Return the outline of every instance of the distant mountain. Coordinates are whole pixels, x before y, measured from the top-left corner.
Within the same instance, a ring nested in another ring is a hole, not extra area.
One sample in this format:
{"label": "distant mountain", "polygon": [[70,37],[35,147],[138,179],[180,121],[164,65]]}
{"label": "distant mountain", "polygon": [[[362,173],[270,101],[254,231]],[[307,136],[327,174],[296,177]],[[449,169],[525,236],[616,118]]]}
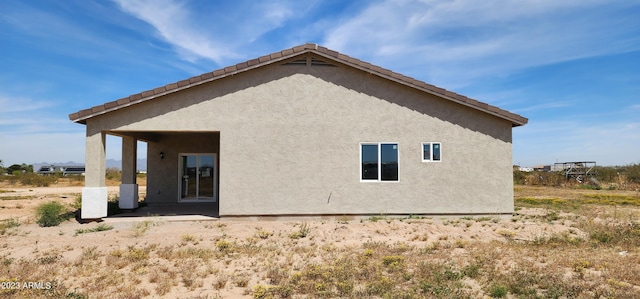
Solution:
{"label": "distant mountain", "polygon": [[[45,162],[36,163],[32,164],[34,171],[38,170],[43,166],[48,166],[52,165],[61,166],[84,166],[84,163],[81,163],[70,161],[66,162],[57,162],[53,163]],[[121,169],[122,161],[113,159],[106,159],[106,168],[116,168]],[[146,171],[147,161],[146,159],[137,159],[137,165],[138,171]]]}

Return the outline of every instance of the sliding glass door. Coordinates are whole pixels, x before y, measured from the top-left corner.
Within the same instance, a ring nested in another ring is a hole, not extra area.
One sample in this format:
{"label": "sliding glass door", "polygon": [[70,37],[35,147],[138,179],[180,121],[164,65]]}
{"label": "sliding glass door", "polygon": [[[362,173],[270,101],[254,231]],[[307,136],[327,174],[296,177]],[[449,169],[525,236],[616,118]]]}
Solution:
{"label": "sliding glass door", "polygon": [[215,201],[216,185],[216,154],[180,154],[180,201]]}

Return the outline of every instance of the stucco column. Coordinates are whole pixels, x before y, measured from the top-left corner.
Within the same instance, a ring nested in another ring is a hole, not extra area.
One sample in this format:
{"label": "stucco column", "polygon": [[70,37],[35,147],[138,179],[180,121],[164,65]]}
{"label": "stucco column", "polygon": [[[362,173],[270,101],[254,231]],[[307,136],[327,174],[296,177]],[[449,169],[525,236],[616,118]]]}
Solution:
{"label": "stucco column", "polygon": [[85,171],[85,186],[82,191],[82,200],[81,219],[97,219],[107,216],[107,204],[108,194],[105,182],[106,168],[106,163],[105,158],[106,154],[105,141],[105,133],[100,131],[94,132],[87,123],[86,146]]}
{"label": "stucco column", "polygon": [[137,139],[125,136],[126,137],[122,137],[122,182],[120,186],[120,190],[119,207],[122,209],[134,209],[138,207],[138,186],[136,183],[137,157]]}

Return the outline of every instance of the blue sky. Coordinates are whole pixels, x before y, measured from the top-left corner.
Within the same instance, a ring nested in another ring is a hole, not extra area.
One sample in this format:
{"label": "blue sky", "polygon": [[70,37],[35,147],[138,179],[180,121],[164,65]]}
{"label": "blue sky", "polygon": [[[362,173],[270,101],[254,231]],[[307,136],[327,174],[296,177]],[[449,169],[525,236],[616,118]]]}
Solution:
{"label": "blue sky", "polygon": [[[600,165],[622,165],[640,162],[640,1],[582,0],[486,0],[310,1],[255,1],[251,0],[217,1],[196,0],[100,1],[71,0],[67,1],[3,0],[0,5],[0,158],[6,166],[17,163],[84,161],[84,126],[68,121],[68,114],[126,96],[307,42],[317,43],[343,53],[528,117],[530,124],[514,129],[513,159],[515,164],[527,166],[565,161],[595,160]],[[107,158],[119,159],[119,139],[108,138]]]}

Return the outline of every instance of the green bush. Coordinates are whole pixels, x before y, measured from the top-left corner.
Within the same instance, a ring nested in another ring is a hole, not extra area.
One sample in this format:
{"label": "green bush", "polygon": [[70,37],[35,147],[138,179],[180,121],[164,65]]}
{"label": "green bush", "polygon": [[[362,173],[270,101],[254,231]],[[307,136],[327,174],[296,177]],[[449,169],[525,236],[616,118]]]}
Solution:
{"label": "green bush", "polygon": [[640,164],[632,164],[634,165],[629,165],[626,170],[626,177],[628,182],[636,183],[640,183]]}
{"label": "green bush", "polygon": [[619,183],[619,176],[620,170],[618,167],[602,166],[598,166],[593,169],[597,172],[597,180],[603,183]]}
{"label": "green bush", "polygon": [[57,226],[64,221],[70,219],[72,214],[68,212],[65,206],[57,202],[51,201],[53,202],[44,203],[38,206],[36,210],[36,223],[43,227]]}
{"label": "green bush", "polygon": [[527,176],[526,173],[518,170],[514,170],[513,173],[513,178],[514,184],[523,185],[526,183]]}
{"label": "green bush", "polygon": [[490,287],[489,292],[490,296],[493,298],[505,298],[508,292],[506,287],[502,285],[498,284],[494,284]]}

